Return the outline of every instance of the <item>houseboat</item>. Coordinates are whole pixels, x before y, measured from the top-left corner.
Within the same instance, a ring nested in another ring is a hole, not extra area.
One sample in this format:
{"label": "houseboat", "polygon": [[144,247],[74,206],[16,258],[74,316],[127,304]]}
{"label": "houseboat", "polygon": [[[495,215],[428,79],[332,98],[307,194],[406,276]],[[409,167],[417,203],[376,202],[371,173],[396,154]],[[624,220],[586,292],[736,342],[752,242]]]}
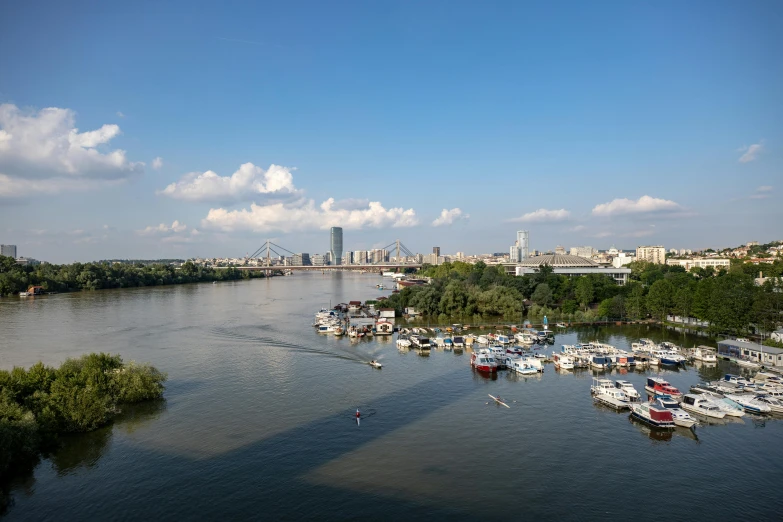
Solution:
{"label": "houseboat", "polygon": [[413,346],[417,348],[421,348],[430,349],[430,339],[424,336],[420,335],[413,335],[409,337]]}
{"label": "houseboat", "polygon": [[382,320],[377,321],[375,325],[375,335],[385,336],[386,335],[392,335],[394,330],[394,326],[392,322],[384,319],[380,319]]}

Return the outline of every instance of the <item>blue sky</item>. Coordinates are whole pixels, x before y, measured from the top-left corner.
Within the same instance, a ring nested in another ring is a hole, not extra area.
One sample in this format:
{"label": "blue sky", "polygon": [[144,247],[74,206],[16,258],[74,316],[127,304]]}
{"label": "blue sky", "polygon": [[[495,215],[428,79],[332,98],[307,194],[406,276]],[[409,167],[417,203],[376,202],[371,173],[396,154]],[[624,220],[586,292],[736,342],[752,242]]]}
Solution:
{"label": "blue sky", "polygon": [[477,252],[507,251],[518,229],[529,229],[532,249],[553,249],[556,245],[633,248],[640,244],[663,244],[668,248],[716,247],[783,238],[783,152],[783,72],[781,64],[783,5],[779,2],[441,2],[134,2],[4,3],[0,20],[0,242],[18,244],[20,254],[58,262],[94,259],[245,255],[268,238],[293,251],[326,252],[329,225],[344,225],[346,249],[378,248],[400,238],[412,251]]}

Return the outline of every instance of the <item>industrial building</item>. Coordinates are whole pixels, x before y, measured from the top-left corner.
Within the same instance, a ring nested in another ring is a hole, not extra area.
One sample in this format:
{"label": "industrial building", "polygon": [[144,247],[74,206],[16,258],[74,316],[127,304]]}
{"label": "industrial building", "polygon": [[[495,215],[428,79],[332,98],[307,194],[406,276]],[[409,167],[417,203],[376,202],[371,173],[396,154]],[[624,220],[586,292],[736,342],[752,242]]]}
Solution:
{"label": "industrial building", "polygon": [[610,267],[602,266],[588,259],[578,256],[568,255],[550,254],[532,257],[520,263],[516,266],[516,275],[519,276],[536,273],[543,265],[547,265],[553,268],[553,274],[572,276],[579,276],[591,274],[596,274],[605,275],[613,278],[618,285],[624,285],[627,283],[631,273],[631,269],[622,267]]}

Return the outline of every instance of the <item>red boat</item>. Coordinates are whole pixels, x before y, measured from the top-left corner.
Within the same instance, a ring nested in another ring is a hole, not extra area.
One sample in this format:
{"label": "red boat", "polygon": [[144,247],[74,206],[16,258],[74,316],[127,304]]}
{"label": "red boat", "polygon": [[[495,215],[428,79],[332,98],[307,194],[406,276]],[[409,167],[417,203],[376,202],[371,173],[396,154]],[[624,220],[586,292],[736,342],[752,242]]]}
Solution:
{"label": "red boat", "polygon": [[659,408],[648,402],[631,404],[631,416],[636,419],[645,423],[655,428],[669,429],[673,429],[675,425],[672,413],[669,409]]}
{"label": "red boat", "polygon": [[494,358],[493,355],[484,349],[477,352],[473,352],[471,356],[470,363],[475,369],[479,371],[493,373],[497,372],[497,363]]}
{"label": "red boat", "polygon": [[661,395],[662,394],[669,395],[676,399],[680,398],[682,394],[678,389],[670,384],[665,379],[654,377],[647,377],[647,384],[644,389],[653,395],[657,394]]}

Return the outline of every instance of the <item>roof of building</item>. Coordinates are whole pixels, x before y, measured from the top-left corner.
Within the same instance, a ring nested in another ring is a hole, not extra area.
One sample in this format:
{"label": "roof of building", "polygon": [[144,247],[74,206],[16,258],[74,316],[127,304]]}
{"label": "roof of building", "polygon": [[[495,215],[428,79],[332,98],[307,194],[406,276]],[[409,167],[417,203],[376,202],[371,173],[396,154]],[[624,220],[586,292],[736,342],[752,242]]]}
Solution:
{"label": "roof of building", "polygon": [[529,258],[522,261],[518,266],[529,267],[538,267],[544,265],[548,265],[554,267],[596,267],[600,265],[586,258],[578,256],[562,254],[548,254]]}
{"label": "roof of building", "polygon": [[727,340],[718,341],[718,345],[729,346],[757,351],[763,351],[770,354],[783,354],[783,349],[767,346],[760,345],[756,343],[741,341],[730,339],[725,339]]}

